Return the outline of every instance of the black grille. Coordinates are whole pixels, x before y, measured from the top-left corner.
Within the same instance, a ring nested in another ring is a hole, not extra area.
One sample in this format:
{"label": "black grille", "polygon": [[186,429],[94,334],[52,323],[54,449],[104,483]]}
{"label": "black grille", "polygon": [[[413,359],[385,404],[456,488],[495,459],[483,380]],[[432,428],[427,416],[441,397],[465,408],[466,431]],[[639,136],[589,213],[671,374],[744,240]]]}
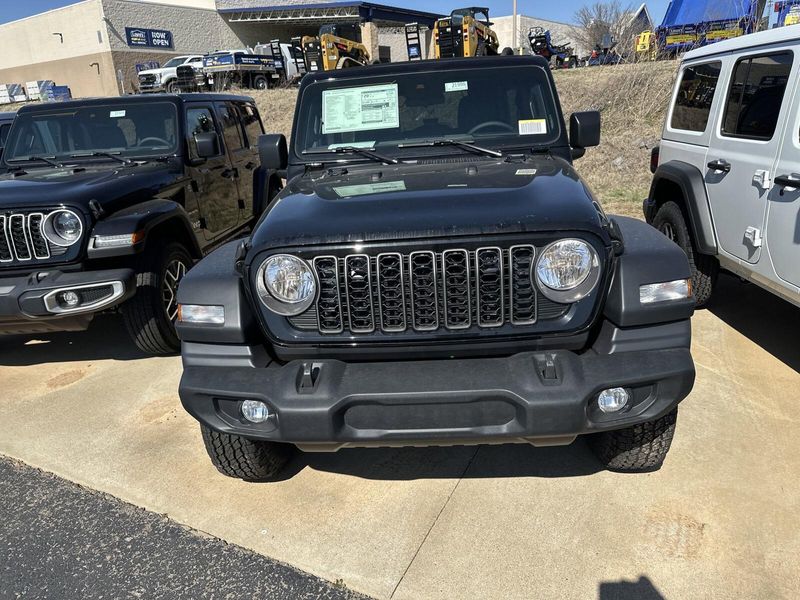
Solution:
{"label": "black grille", "polygon": [[565,314],[570,306],[550,301],[539,292],[530,277],[537,250],[534,245],[516,245],[509,248],[489,247],[474,249],[453,248],[440,251],[386,252],[373,255],[317,256],[313,261],[320,288],[318,302],[306,313],[289,320],[299,330],[315,329],[324,334],[350,333],[361,334],[374,332],[395,333],[410,331],[423,332],[467,330],[474,327],[491,328],[534,325],[541,320],[555,319]]}
{"label": "black grille", "polygon": [[53,245],[48,242],[43,233],[43,225],[47,215],[43,213],[20,213],[11,212],[0,215],[0,265],[8,266],[40,260],[45,260],[64,254],[66,248]]}
{"label": "black grille", "polygon": [[152,85],[156,83],[156,78],[155,74],[139,74],[139,80],[141,84]]}

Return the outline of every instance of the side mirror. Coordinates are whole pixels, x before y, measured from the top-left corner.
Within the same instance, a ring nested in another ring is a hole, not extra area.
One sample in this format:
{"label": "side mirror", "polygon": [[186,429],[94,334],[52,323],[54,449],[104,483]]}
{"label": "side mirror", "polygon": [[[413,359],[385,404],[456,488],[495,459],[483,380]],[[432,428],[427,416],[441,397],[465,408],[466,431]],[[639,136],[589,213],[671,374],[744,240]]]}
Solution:
{"label": "side mirror", "polygon": [[217,156],[220,154],[219,138],[215,132],[203,132],[195,135],[194,140],[198,157],[202,159],[205,159]]}
{"label": "side mirror", "polygon": [[269,170],[281,171],[286,169],[288,165],[288,153],[287,142],[285,136],[281,134],[266,134],[260,136],[258,140],[258,147],[261,165],[262,168]]}
{"label": "side mirror", "polygon": [[570,118],[570,128],[569,137],[570,145],[573,149],[573,157],[577,158],[583,155],[582,149],[598,146],[600,142],[601,119],[599,111],[587,111],[583,112],[573,113]]}

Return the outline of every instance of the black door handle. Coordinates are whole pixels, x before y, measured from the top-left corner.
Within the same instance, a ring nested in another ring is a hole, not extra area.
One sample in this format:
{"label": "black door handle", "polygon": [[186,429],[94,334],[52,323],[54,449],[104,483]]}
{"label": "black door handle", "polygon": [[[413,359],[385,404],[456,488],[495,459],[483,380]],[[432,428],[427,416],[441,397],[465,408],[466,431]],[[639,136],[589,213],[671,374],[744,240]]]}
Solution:
{"label": "black door handle", "polygon": [[777,185],[783,188],[789,188],[800,189],[800,178],[793,175],[780,175],[775,177],[774,182]]}
{"label": "black door handle", "polygon": [[249,162],[244,165],[245,169],[250,170],[251,170],[256,166],[255,163],[251,162]]}
{"label": "black door handle", "polygon": [[708,168],[714,171],[720,172],[729,173],[731,169],[730,163],[723,159],[717,159],[706,164]]}

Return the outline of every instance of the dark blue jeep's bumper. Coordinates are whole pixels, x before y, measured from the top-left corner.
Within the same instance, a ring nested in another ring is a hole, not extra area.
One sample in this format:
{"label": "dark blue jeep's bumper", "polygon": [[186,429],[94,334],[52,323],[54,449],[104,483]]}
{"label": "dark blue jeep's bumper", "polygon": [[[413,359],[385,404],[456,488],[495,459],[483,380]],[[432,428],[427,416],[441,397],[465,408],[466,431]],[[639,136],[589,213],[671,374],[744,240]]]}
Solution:
{"label": "dark blue jeep's bumper", "polygon": [[[599,354],[591,351],[580,354],[568,351],[526,352],[503,358],[489,358],[388,362],[295,361],[282,365],[270,363],[266,366],[219,366],[221,357],[210,346],[207,367],[201,357],[205,350],[195,344],[184,344],[185,367],[179,393],[185,409],[206,426],[218,431],[259,439],[294,443],[305,450],[334,450],[348,446],[445,445],[525,441],[538,445],[570,444],[578,434],[621,428],[658,418],[673,409],[692,389],[695,373],[689,347]],[[614,414],[601,413],[595,401],[600,390],[623,386],[632,398],[621,412]],[[247,398],[265,402],[273,415],[266,423],[250,424],[241,415],[241,402]],[[688,322],[678,325],[688,332]]]}

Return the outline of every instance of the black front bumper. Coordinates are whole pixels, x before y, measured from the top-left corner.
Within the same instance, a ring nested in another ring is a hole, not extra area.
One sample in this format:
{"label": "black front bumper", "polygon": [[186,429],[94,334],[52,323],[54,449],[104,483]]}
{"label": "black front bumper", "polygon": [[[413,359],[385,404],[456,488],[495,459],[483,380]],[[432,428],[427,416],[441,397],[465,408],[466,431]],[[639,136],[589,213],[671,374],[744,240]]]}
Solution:
{"label": "black front bumper", "polygon": [[[0,335],[45,333],[59,331],[78,331],[86,328],[95,313],[106,310],[123,302],[134,295],[136,288],[134,272],[130,269],[73,272],[51,271],[36,272],[26,276],[0,277]],[[53,295],[68,290],[80,292],[83,305],[73,309],[63,310],[55,306],[52,300]],[[105,294],[106,289],[111,289],[112,293]]]}
{"label": "black front bumper", "polygon": [[[503,358],[347,363],[335,360],[295,361],[282,365],[221,367],[217,366],[186,366],[180,385],[180,396],[185,409],[202,423],[215,430],[251,438],[293,443],[306,450],[333,450],[350,446],[440,445],[525,441],[538,445],[568,444],[579,434],[621,428],[660,417],[678,404],[691,390],[696,372],[688,347],[608,354],[557,352],[526,352]],[[596,397],[602,389],[622,386],[632,395],[627,407],[617,414],[604,414],[596,407]],[[241,417],[240,406],[243,399],[263,400],[275,415],[264,424],[250,424]]]}

